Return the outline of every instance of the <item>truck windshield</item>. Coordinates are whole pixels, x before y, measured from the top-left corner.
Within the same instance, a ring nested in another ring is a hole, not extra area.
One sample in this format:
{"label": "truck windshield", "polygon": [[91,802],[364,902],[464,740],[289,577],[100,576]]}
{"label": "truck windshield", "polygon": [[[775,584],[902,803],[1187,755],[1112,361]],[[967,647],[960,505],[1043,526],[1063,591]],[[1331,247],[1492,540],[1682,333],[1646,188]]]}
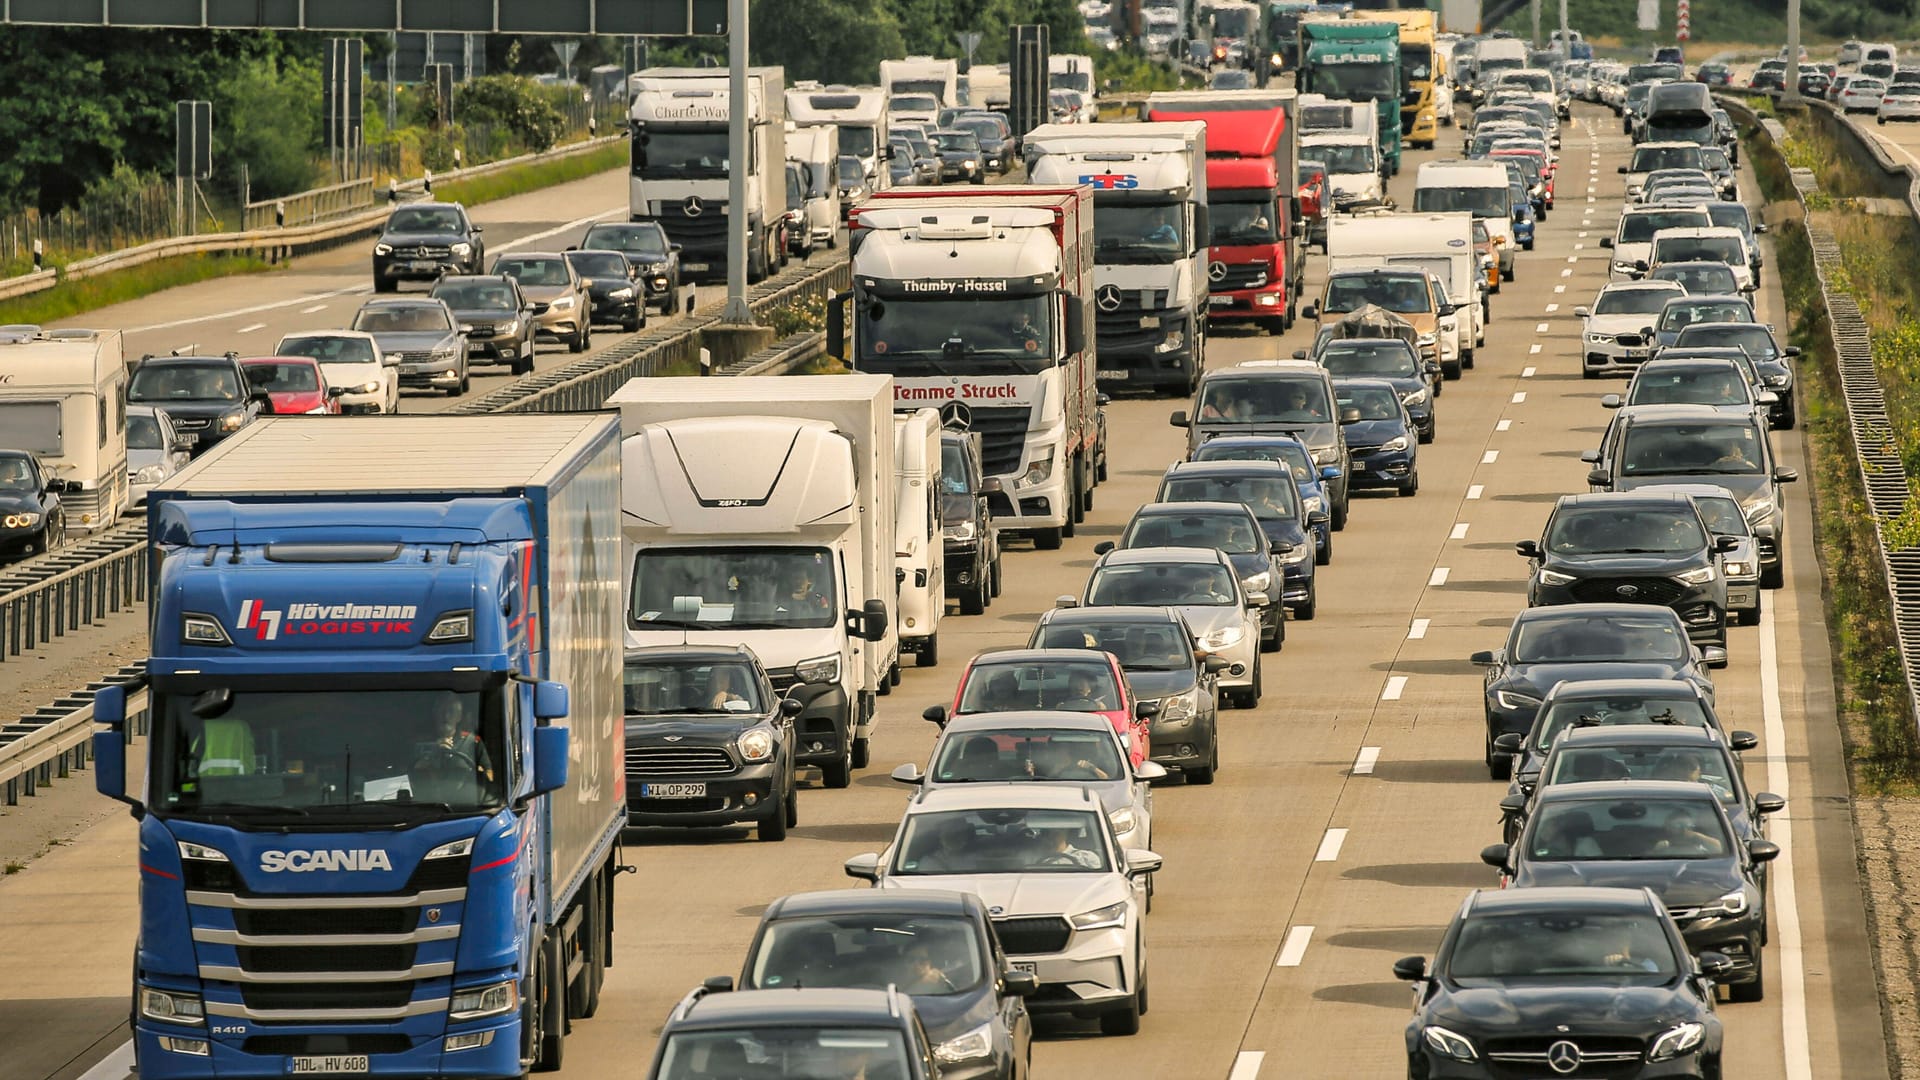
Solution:
{"label": "truck windshield", "polygon": [[642,548],[635,556],[628,615],[629,628],[690,628],[763,629],[814,628],[836,625],[842,607],[837,601],[836,576],[830,552],[821,548],[718,548],[696,549]]}
{"label": "truck windshield", "polygon": [[1265,198],[1244,201],[1226,201],[1217,196],[1209,201],[1210,244],[1220,246],[1273,244],[1278,240],[1272,201]]}
{"label": "truck windshield", "polygon": [[262,692],[215,687],[199,693],[168,693],[157,699],[156,761],[151,781],[156,807],[169,813],[271,819],[318,816],[334,810],[358,814],[371,805],[410,815],[410,807],[457,813],[491,812],[504,802],[504,695],[439,689],[346,689],[315,687]]}
{"label": "truck windshield", "polygon": [[[859,303],[858,335],[863,366],[876,371],[892,369],[889,362],[934,359],[958,362],[983,361],[988,365],[968,364],[966,371],[973,373],[1014,370],[1029,371],[1052,363],[1051,346],[1054,339],[1052,301],[1047,295],[1001,297],[991,300],[965,299],[869,299]],[[1020,361],[1011,368],[1006,361]]]}
{"label": "truck windshield", "polygon": [[843,155],[851,155],[862,159],[874,156],[876,140],[875,128],[868,126],[848,126],[843,124],[838,130],[838,154]]}
{"label": "truck windshield", "polygon": [[1171,263],[1187,255],[1188,248],[1183,207],[1177,203],[1144,205],[1128,203],[1099,203],[1095,217],[1096,260],[1105,263]]}
{"label": "truck windshield", "polygon": [[1387,99],[1397,103],[1399,95],[1398,71],[1392,64],[1382,61],[1373,61],[1320,65],[1315,67],[1312,77],[1313,90],[1328,97],[1354,101]]}
{"label": "truck windshield", "polygon": [[1329,175],[1359,175],[1374,172],[1377,168],[1374,147],[1363,142],[1350,143],[1317,143],[1312,145],[1311,149],[1318,159],[1325,162]]}
{"label": "truck windshield", "polygon": [[1430,81],[1432,74],[1432,64],[1431,47],[1424,44],[1412,44],[1402,41],[1401,46],[1401,67],[1409,82]]}
{"label": "truck windshield", "polygon": [[1416,189],[1414,207],[1415,211],[1428,213],[1469,212],[1479,218],[1504,218],[1508,212],[1508,199],[1506,190],[1496,187],[1422,187]]}
{"label": "truck windshield", "polygon": [[944,84],[936,82],[895,82],[893,95],[889,104],[891,111],[914,112],[933,112],[939,109],[940,95],[945,89]]}
{"label": "truck windshield", "polygon": [[730,164],[727,127],[712,127],[658,129],[637,131],[632,142],[632,174],[646,179],[724,177]]}

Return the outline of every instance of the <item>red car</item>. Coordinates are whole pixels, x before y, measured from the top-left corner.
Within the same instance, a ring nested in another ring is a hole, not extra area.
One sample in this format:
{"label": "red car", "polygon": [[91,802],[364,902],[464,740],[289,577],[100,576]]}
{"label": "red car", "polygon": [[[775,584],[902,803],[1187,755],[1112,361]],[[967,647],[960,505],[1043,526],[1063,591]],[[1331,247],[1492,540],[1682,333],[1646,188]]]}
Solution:
{"label": "red car", "polygon": [[1137,769],[1146,759],[1150,749],[1148,720],[1159,708],[1153,703],[1137,703],[1118,660],[1112,654],[1090,650],[1055,648],[1035,649],[1013,648],[986,652],[974,657],[962,674],[951,706],[934,705],[925,711],[924,718],[943,726],[950,716],[1023,710],[1052,710],[1099,713],[1107,717],[1125,742],[1130,760]]}
{"label": "red car", "polygon": [[339,397],[347,388],[329,388],[317,360],[305,357],[258,357],[239,360],[252,386],[268,391],[273,415],[325,414],[338,416],[341,412]]}

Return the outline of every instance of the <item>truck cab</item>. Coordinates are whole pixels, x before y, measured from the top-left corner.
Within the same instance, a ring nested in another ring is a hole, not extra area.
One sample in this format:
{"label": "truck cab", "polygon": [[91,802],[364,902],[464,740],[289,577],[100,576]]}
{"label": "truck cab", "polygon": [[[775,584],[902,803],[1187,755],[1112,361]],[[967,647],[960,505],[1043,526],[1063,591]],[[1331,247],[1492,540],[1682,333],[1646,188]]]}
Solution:
{"label": "truck cab", "polygon": [[1379,116],[1378,141],[1386,176],[1398,174],[1402,155],[1402,104],[1408,92],[1400,56],[1399,25],[1393,21],[1336,20],[1302,22],[1302,65],[1298,80],[1298,90],[1356,102],[1372,102]]}

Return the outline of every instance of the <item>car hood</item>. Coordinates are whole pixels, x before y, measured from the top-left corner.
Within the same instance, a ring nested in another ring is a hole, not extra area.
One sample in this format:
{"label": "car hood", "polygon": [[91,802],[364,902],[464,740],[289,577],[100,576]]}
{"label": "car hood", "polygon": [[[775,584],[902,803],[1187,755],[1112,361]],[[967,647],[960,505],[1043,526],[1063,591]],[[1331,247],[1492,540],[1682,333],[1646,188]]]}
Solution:
{"label": "car hood", "polygon": [[1730,475],[1711,473],[1692,475],[1672,475],[1641,477],[1616,476],[1611,486],[1614,491],[1630,491],[1640,487],[1665,484],[1688,483],[1703,483],[1716,485],[1726,489],[1744,506],[1767,494],[1771,485],[1771,477],[1761,474]]}
{"label": "car hood", "polygon": [[1175,670],[1150,670],[1130,669],[1126,671],[1126,678],[1137,700],[1155,700],[1165,697],[1185,693],[1195,685],[1196,679],[1192,670],[1183,668]]}
{"label": "car hood", "polygon": [[1199,638],[1215,630],[1242,627],[1244,609],[1234,604],[1218,605],[1174,605],[1186,619],[1192,632]]}
{"label": "car hood", "polygon": [[464,323],[473,323],[492,324],[510,321],[517,317],[517,312],[511,309],[487,307],[483,308],[469,308],[453,307],[453,312],[457,320]]}
{"label": "car hood", "polygon": [[1597,978],[1587,982],[1556,982],[1550,985],[1482,986],[1449,985],[1446,998],[1427,1014],[1427,1020],[1466,1034],[1508,1033],[1515,1031],[1550,1031],[1559,1025],[1578,1026],[1583,1033],[1652,1036],[1656,1027],[1690,1018],[1672,984],[1653,986],[1618,985],[1626,980]]}
{"label": "car hood", "polygon": [[172,418],[213,418],[245,410],[248,404],[244,401],[181,399],[137,402],[141,404],[149,404],[165,412]]}
{"label": "car hood", "polygon": [[995,1011],[995,1004],[991,981],[983,980],[980,986],[970,991],[943,995],[910,995],[931,1044],[935,1047],[991,1020]]}
{"label": "car hood", "polygon": [[521,292],[528,300],[539,303],[548,303],[572,292],[572,287],[568,285],[531,285],[521,284]]}
{"label": "car hood", "polygon": [[664,716],[628,716],[624,723],[625,741],[628,746],[644,743],[676,743],[684,745],[729,745],[738,734],[769,719],[764,714],[745,713],[737,715],[712,715],[699,718]]}
{"label": "car hood", "polygon": [[1514,681],[1530,685],[1543,693],[1559,682],[1607,679],[1675,679],[1685,670],[1684,661],[1660,661],[1562,662],[1516,665],[1513,674]]}
{"label": "car hood", "polygon": [[327,401],[325,394],[319,391],[283,391],[268,393],[274,413],[278,415],[291,415],[304,413],[324,406]]}
{"label": "car hood", "polygon": [[1405,426],[1396,419],[1391,420],[1363,420],[1345,426],[1349,446],[1370,447],[1378,447],[1395,438],[1404,438],[1407,433]]}
{"label": "car hood", "polygon": [[35,513],[42,511],[43,507],[39,500],[32,493],[24,492],[5,491],[0,493],[0,513],[28,512]]}
{"label": "car hood", "polygon": [[370,382],[380,382],[384,377],[384,368],[378,363],[321,363],[321,370],[329,385],[337,385],[353,387]]}
{"label": "car hood", "polygon": [[1741,886],[1737,865],[1731,858],[1711,859],[1535,861],[1522,859],[1514,887],[1582,886],[1593,887],[1650,888],[1670,908],[1700,907]]}
{"label": "car hood", "polygon": [[1258,573],[1271,571],[1272,567],[1271,556],[1256,552],[1228,554],[1228,558],[1238,575],[1244,578]]}
{"label": "car hood", "polygon": [[382,351],[386,353],[431,351],[443,348],[451,348],[456,340],[456,335],[448,331],[429,330],[425,331],[392,331],[376,333],[374,338]]}
{"label": "car hood", "polygon": [[1609,576],[1668,575],[1706,564],[1704,551],[1669,555],[1641,554],[1576,554],[1552,553],[1545,564],[1555,570],[1595,577]]}
{"label": "car hood", "polygon": [[1066,917],[1107,906],[1126,898],[1128,888],[1124,879],[1114,873],[1062,872],[1055,873],[956,875],[919,875],[889,876],[882,880],[887,887],[948,890],[976,894],[987,904],[991,915],[998,917],[1059,915]]}
{"label": "car hood", "polygon": [[[1585,333],[1615,336],[1628,335],[1638,337],[1658,318],[1657,313],[1628,313],[1590,316],[1586,321]],[[1622,258],[1626,261],[1634,261],[1634,257],[1621,257],[1616,250],[1616,258]]]}
{"label": "car hood", "polygon": [[[148,466],[162,463],[165,458],[165,452],[157,449],[148,449],[129,447],[127,453],[128,470],[131,475]],[[7,495],[0,495],[0,513],[13,507]]]}

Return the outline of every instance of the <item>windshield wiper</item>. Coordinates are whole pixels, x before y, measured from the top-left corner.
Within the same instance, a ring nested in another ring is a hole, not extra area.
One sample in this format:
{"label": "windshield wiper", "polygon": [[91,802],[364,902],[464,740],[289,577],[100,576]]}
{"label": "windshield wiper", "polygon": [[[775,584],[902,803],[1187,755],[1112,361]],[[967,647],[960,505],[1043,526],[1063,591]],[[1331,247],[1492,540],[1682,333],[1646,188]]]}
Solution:
{"label": "windshield wiper", "polygon": [[202,803],[190,809],[195,812],[219,814],[230,816],[245,814],[284,814],[303,817],[310,816],[310,810],[299,806],[259,803],[235,802],[217,802],[213,803]]}
{"label": "windshield wiper", "polygon": [[714,625],[693,620],[669,619],[656,619],[635,620],[636,624],[635,629],[658,628],[685,629],[706,629]]}

